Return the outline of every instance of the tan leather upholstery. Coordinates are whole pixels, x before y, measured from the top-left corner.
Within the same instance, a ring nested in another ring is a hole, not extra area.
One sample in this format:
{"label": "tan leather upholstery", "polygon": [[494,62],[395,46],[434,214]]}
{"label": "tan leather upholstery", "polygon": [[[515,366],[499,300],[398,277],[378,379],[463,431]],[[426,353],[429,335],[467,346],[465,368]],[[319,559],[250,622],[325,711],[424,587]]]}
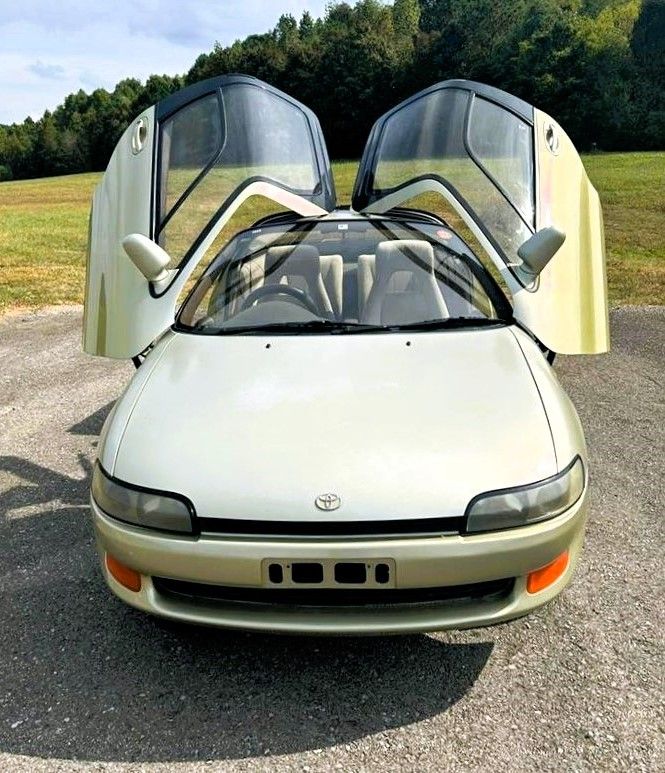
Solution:
{"label": "tan leather upholstery", "polygon": [[[297,250],[296,256],[286,258],[284,267],[276,269],[266,281],[273,282],[286,282],[307,291],[320,307],[323,312],[330,313],[331,307],[336,316],[341,316],[343,288],[343,259],[341,255],[319,256],[317,269],[317,249],[309,245],[292,245],[268,248],[271,243],[281,235],[272,233],[257,236],[250,242],[249,251],[256,252],[269,248],[242,264],[235,280],[233,309],[237,310],[238,306],[249,293],[262,286],[266,280],[266,261],[270,252],[274,263],[278,257]],[[315,276],[318,269],[324,290],[321,292],[319,279]],[[310,265],[307,266],[307,256],[312,256]],[[315,288],[312,292],[310,284]]]}
{"label": "tan leather upholstery", "polygon": [[320,258],[322,278],[332,305],[333,310],[336,316],[341,317],[343,301],[343,258],[341,254],[335,254],[333,255],[321,255]]}
{"label": "tan leather upholstery", "polygon": [[323,281],[320,256],[317,249],[310,245],[287,245],[268,248],[265,258],[265,284],[285,283],[297,287],[306,291],[322,313],[332,314],[333,308]]}
{"label": "tan leather upholstery", "polygon": [[372,286],[375,278],[375,254],[362,254],[358,256],[357,271],[359,318],[361,318]]}
{"label": "tan leather upholstery", "polygon": [[[376,270],[376,257],[372,254],[362,254],[358,256],[357,274],[359,309],[359,317],[361,317],[366,303],[375,280]],[[412,270],[407,272],[401,271],[395,272],[389,282],[388,292],[405,291],[411,278]]]}
{"label": "tan leather upholstery", "polygon": [[[238,301],[242,301],[250,292],[263,285],[264,270],[265,264],[265,253],[262,252],[254,258],[243,263],[239,270]],[[249,253],[257,252],[265,248],[279,237],[280,233],[264,233],[253,238],[249,245]]]}
{"label": "tan leather upholstery", "polygon": [[[381,242],[377,247],[375,261],[375,278],[361,313],[361,321],[370,324],[399,324],[448,317],[448,312],[434,273],[435,258],[432,244],[419,240],[396,240]],[[366,280],[368,267],[371,272],[371,260],[362,260],[365,277],[361,281],[359,269],[359,282]]]}

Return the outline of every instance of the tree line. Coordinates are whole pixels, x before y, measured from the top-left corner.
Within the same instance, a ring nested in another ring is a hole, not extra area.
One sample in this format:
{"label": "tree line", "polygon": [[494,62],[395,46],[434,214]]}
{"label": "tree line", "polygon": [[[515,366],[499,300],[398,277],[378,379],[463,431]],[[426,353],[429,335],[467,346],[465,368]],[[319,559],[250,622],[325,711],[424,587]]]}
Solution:
{"label": "tree line", "polygon": [[112,92],[102,89],[69,95],[53,112],[46,111],[40,119],[0,126],[0,179],[25,178],[104,169],[120,134],[140,111],[176,90],[205,78],[232,72],[254,75],[298,98],[313,109],[321,121],[332,157],[353,158],[359,156],[374,120],[401,99],[437,81],[452,78],[472,79],[500,87],[540,107],[559,121],[580,148],[610,150],[665,149],[665,0],[396,0],[390,5],[374,0],[360,0],[354,4],[331,2],[322,18],[282,16],[274,29],[200,55],[185,76],[153,75],[144,83],[133,78],[120,81]]}

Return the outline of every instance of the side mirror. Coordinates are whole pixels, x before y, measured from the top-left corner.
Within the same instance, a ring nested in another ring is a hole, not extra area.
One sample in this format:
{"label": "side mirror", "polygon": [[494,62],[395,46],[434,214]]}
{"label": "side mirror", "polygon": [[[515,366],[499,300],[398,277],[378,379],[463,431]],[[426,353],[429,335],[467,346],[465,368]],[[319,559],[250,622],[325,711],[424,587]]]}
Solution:
{"label": "side mirror", "polygon": [[168,274],[166,268],[171,261],[169,254],[152,240],[142,234],[134,233],[125,237],[122,241],[122,245],[125,252],[130,259],[147,280],[153,282],[159,282],[167,278]]}
{"label": "side mirror", "polygon": [[565,234],[553,227],[546,227],[535,233],[518,248],[517,253],[523,262],[521,269],[529,280],[535,279],[543,270],[565,241]]}

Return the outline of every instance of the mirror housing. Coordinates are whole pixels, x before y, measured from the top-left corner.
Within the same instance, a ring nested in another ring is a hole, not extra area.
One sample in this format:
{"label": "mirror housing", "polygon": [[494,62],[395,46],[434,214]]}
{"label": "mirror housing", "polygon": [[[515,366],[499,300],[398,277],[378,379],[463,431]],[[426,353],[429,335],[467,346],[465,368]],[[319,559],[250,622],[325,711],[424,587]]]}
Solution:
{"label": "mirror housing", "polygon": [[172,260],[164,249],[143,234],[134,233],[125,237],[122,241],[122,247],[127,255],[136,267],[145,277],[149,282],[160,282],[168,277],[167,267]]}
{"label": "mirror housing", "polygon": [[537,231],[518,248],[517,253],[524,263],[519,267],[527,279],[531,281],[539,275],[563,244],[566,237],[564,233],[555,228],[550,226]]}

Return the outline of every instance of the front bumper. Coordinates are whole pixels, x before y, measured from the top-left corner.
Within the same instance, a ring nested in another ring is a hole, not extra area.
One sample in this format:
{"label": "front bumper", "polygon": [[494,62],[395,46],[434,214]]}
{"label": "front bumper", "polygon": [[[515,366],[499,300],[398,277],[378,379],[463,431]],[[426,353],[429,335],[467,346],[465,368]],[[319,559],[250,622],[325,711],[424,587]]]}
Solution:
{"label": "front bumper", "polygon": [[[169,535],[125,525],[105,515],[91,499],[94,527],[106,582],[114,593],[129,604],[147,612],[177,620],[217,626],[289,633],[350,634],[409,633],[490,625],[519,617],[545,604],[561,592],[571,579],[582,546],[586,514],[586,491],[580,500],[563,515],[545,522],[499,532],[434,537],[315,540],[245,539],[204,533],[197,537]],[[265,558],[298,561],[392,559],[395,568],[394,588],[400,590],[466,585],[514,578],[514,584],[507,594],[452,603],[446,601],[348,606],[317,606],[317,589],[311,589],[312,601],[307,605],[252,603],[198,598],[160,592],[151,578],[165,578],[203,584],[248,589],[265,589]],[[570,555],[566,570],[554,583],[534,595],[526,592],[527,573],[546,565],[567,549]],[[109,574],[103,559],[106,552],[142,574],[142,587],[138,593],[126,589]]]}

